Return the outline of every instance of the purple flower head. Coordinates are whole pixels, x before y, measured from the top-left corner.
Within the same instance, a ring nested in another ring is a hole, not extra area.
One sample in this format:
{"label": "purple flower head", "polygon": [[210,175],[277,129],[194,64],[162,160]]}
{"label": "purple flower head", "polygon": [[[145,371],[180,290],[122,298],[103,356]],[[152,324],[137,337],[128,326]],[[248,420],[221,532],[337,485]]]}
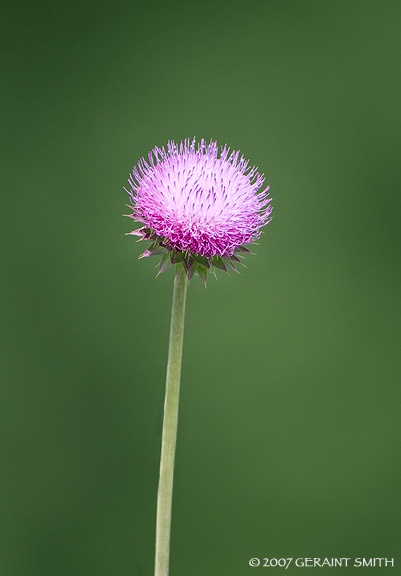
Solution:
{"label": "purple flower head", "polygon": [[232,151],[225,145],[219,154],[217,143],[212,141],[207,146],[203,138],[196,148],[195,139],[191,143],[188,139],[178,145],[173,141],[169,141],[167,149],[155,147],[149,154],[149,164],[142,158],[134,168],[129,180],[132,213],[130,217],[144,224],[142,228],[131,233],[153,242],[143,256],[165,253],[161,263],[163,272],[167,263],[183,262],[187,271],[200,273],[199,265],[207,269],[213,266],[225,269],[225,263],[235,268],[238,253],[245,251],[244,244],[250,244],[260,236],[262,227],[269,222],[272,209],[266,188],[260,192],[265,176],[258,172],[256,167],[249,168],[249,162],[237,151]]}

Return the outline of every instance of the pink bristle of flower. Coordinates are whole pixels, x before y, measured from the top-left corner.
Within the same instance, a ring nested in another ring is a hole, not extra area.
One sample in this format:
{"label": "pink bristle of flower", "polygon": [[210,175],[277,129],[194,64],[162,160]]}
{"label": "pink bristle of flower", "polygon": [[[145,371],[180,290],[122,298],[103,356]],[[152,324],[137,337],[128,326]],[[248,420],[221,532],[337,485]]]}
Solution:
{"label": "pink bristle of flower", "polygon": [[217,143],[212,141],[207,146],[203,138],[196,148],[195,139],[191,143],[188,139],[178,145],[169,140],[167,149],[155,147],[149,154],[149,164],[142,158],[134,168],[129,180],[131,190],[126,191],[130,194],[133,214],[129,216],[144,224],[164,240],[169,248],[191,253],[197,253],[208,258],[214,256],[232,256],[236,247],[254,242],[261,235],[261,228],[269,222],[272,209],[268,195],[269,186],[260,192],[265,176],[259,173],[256,167],[248,168],[249,162],[237,151],[232,151],[224,145],[219,156]]}

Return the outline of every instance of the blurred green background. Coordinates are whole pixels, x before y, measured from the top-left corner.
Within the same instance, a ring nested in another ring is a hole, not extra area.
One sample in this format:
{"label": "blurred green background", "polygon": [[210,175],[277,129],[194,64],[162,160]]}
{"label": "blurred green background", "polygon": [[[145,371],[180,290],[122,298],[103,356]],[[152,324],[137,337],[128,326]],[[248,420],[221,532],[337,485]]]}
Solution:
{"label": "blurred green background", "polygon": [[1,416],[2,454],[0,568],[1,576],[143,576],[152,574],[158,470],[173,270],[155,280],[154,260],[138,261],[142,246],[123,234],[132,230],[123,189],[132,166],[154,146],[187,137],[212,138],[240,150],[265,173],[274,199],[274,217],[242,274],[209,279],[207,291],[199,280],[191,283],[188,298],[173,512],[171,576],[239,576],[266,571],[248,566],[250,557],[392,557],[401,565],[400,281],[401,83],[399,71],[401,6],[398,1],[261,1],[145,2],[104,0],[97,2],[11,2],[2,6],[2,161]]}

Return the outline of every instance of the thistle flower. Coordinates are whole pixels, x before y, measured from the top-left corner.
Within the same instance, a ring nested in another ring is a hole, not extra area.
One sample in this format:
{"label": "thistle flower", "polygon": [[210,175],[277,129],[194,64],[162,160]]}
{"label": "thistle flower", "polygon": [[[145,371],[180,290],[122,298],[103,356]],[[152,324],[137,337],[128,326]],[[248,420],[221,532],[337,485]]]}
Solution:
{"label": "thistle flower", "polygon": [[167,369],[156,520],[155,576],[168,576],[169,568],[173,478],[176,444],[185,311],[188,282],[195,273],[206,283],[208,271],[214,272],[215,267],[225,270],[229,267],[235,270],[244,252],[250,252],[244,245],[253,243],[260,236],[262,229],[271,219],[271,200],[268,196],[268,187],[261,191],[265,178],[237,151],[232,151],[226,146],[222,147],[219,154],[217,143],[211,140],[207,146],[203,138],[197,146],[195,139],[190,143],[188,139],[176,146],[173,140],[168,142],[167,150],[156,147],[149,154],[149,164],[142,158],[134,168],[129,180],[132,213],[130,217],[142,223],[143,227],[129,233],[152,243],[141,256],[162,255],[159,265],[159,274],[173,264],[177,264],[174,284]]}
{"label": "thistle flower", "polygon": [[244,245],[253,243],[261,235],[261,228],[269,222],[272,209],[266,188],[260,192],[265,176],[259,173],[257,167],[249,168],[249,162],[237,151],[232,151],[226,146],[222,147],[219,156],[217,143],[211,140],[207,146],[203,138],[196,148],[196,140],[186,140],[178,145],[173,141],[168,142],[167,150],[156,147],[148,154],[149,164],[142,158],[134,168],[129,180],[132,212],[129,216],[145,226],[130,233],[152,242],[141,256],[162,255],[158,270],[159,274],[173,264],[182,262],[189,280],[197,273],[206,282],[208,269],[214,273],[214,266],[227,271],[227,267],[237,270],[236,266],[243,252],[250,252]]}

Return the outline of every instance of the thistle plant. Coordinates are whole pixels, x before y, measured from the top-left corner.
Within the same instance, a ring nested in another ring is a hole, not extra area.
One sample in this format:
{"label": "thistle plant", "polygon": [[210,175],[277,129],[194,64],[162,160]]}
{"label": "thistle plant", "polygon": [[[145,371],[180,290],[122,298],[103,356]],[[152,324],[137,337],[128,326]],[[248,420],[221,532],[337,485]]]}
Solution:
{"label": "thistle plant", "polygon": [[209,272],[215,274],[216,269],[238,271],[237,267],[246,253],[250,251],[247,247],[260,237],[262,229],[271,219],[271,200],[268,196],[268,185],[263,191],[264,176],[237,151],[231,151],[226,145],[219,150],[216,142],[205,143],[203,139],[196,145],[195,138],[191,143],[188,139],[178,145],[173,141],[169,141],[167,149],[155,147],[148,155],[148,163],[143,157],[134,168],[129,178],[131,218],[143,225],[129,234],[139,237],[139,241],[148,241],[149,245],[140,257],[161,256],[157,266],[159,274],[175,265],[175,273],[168,358],[157,507],[156,530],[155,576],[168,576],[169,566],[172,498],[180,381],[187,286],[194,275],[199,276],[206,285]]}

